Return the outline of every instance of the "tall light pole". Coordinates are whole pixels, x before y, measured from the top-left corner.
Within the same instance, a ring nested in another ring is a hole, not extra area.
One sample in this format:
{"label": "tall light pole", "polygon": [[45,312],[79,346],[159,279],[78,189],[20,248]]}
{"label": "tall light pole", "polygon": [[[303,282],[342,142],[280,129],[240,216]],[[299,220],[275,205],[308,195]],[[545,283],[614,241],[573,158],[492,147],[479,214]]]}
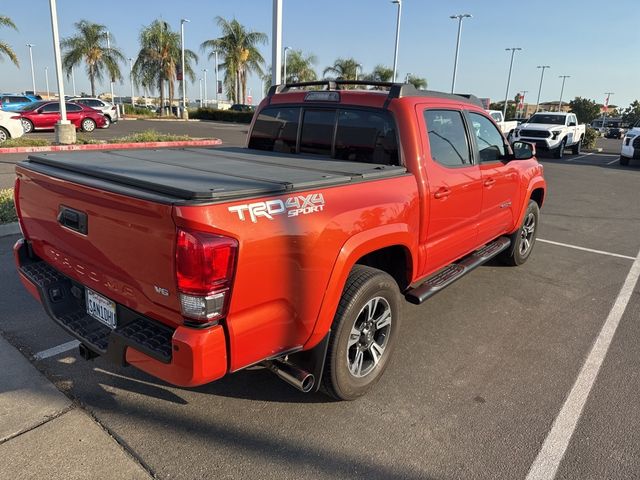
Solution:
{"label": "tall light pole", "polygon": [[541,92],[545,70],[552,67],[547,65],[543,65],[541,66],[537,66],[538,69],[541,69],[541,75],[538,94],[535,113],[537,113],[539,109],[540,100]]}
{"label": "tall light pole", "polygon": [[203,69],[204,81],[204,104],[205,106],[208,104],[207,93],[207,74],[208,70],[207,69]]}
{"label": "tall light pole", "polygon": [[282,0],[273,0],[272,27],[272,36],[271,40],[272,46],[272,85],[279,85],[281,82],[281,72],[282,36]]}
{"label": "tall light pole", "polygon": [[506,48],[505,51],[511,51],[511,57],[507,84],[505,96],[505,100],[503,110],[503,119],[506,120],[507,105],[509,93],[511,78],[513,66],[515,53],[516,51],[520,51],[523,49],[519,47],[513,47],[509,48]]}
{"label": "tall light pole", "polygon": [[283,61],[283,83],[286,84],[287,82],[287,52],[292,48],[287,46],[284,48]]}
{"label": "tall light pole", "polygon": [[358,81],[358,69],[362,70],[362,65],[358,63],[355,68],[355,80]]}
{"label": "tall light pole", "polygon": [[[218,90],[219,81],[218,74],[219,76],[218,56],[218,52],[219,51],[215,50],[215,82],[216,80],[215,90],[216,108],[218,108],[219,98],[219,88]],[[205,92],[206,92],[206,72],[205,74]],[[205,93],[205,97],[206,97],[206,93]]]}
{"label": "tall light pole", "polygon": [[130,74],[131,94],[131,103],[133,109],[134,107],[134,92],[133,71],[133,58],[129,58],[130,68]]}
{"label": "tall light pole", "polygon": [[199,80],[199,92],[200,108],[204,107],[203,106],[203,80],[201,77]]}
{"label": "tall light pole", "polygon": [[394,57],[393,64],[393,80],[395,83],[397,76],[397,63],[399,46],[400,30],[401,16],[402,4],[402,0],[392,0],[392,4],[397,4],[398,8],[397,9],[396,34],[395,41]]}
{"label": "tall light pole", "polygon": [[607,95],[604,106],[603,107],[602,126],[603,132],[607,132],[605,130],[605,124],[606,120],[605,119],[611,95],[612,95],[616,94],[613,92],[605,92],[606,96]]}
{"label": "tall light pole", "polygon": [[456,79],[460,45],[462,28],[462,22],[464,18],[472,18],[472,14],[458,14],[456,15],[451,15],[450,18],[458,20],[458,26],[456,46],[454,61],[454,65],[452,81],[451,93],[453,94],[455,90]]}
{"label": "tall light pole", "polygon": [[[110,87],[111,99],[111,103],[115,105],[114,88],[113,89],[114,83],[112,75],[110,78]],[[110,54],[111,52],[110,39],[110,32],[108,31],[106,32],[107,40],[107,48],[109,51]]]}
{"label": "tall light pole", "polygon": [[47,95],[47,99],[50,99],[50,90],[49,83],[48,68],[49,67],[45,66],[45,75],[46,85]]}
{"label": "tall light pole", "polygon": [[559,102],[558,111],[561,112],[562,103],[563,95],[565,84],[565,82],[567,78],[571,78],[571,76],[567,75],[563,75],[558,77],[562,79],[562,84]]}
{"label": "tall light pole", "polygon": [[185,57],[184,34],[184,24],[191,21],[187,19],[181,19],[181,57],[182,87],[182,94],[183,106],[182,119],[188,119],[188,114],[186,102],[186,91],[185,74],[186,76],[185,67]]}
{"label": "tall light pole", "polygon": [[56,143],[65,144],[71,144],[76,142],[76,133],[75,126],[70,123],[67,119],[66,105],[64,95],[64,90],[62,66],[58,25],[56,0],[49,0],[52,31],[53,46],[56,69],[56,74],[58,86],[59,107],[60,113],[60,119],[55,126],[55,139]]}
{"label": "tall light pole", "polygon": [[34,66],[33,60],[32,49],[35,45],[29,43],[25,45],[29,48],[30,63],[31,67],[32,83],[33,95],[36,95],[35,79]]}

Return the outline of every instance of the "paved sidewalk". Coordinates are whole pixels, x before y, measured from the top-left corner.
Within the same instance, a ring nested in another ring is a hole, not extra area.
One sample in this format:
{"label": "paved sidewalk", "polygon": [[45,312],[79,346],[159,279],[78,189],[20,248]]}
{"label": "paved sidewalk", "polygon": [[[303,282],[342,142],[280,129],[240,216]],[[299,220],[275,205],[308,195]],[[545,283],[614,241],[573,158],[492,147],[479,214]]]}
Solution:
{"label": "paved sidewalk", "polygon": [[45,478],[50,479],[149,479],[149,475],[106,431],[81,409],[76,406],[39,372],[13,347],[0,336],[0,437],[0,478],[23,479]]}

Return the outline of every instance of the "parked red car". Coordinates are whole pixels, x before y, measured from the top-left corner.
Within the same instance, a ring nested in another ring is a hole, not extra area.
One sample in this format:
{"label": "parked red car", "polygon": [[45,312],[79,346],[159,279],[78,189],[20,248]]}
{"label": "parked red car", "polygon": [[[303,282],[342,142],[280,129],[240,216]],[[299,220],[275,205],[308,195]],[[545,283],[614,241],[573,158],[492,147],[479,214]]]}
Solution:
{"label": "parked red car", "polygon": [[[59,102],[55,101],[43,101],[30,104],[16,111],[20,114],[25,133],[29,133],[37,130],[53,129],[55,125],[60,119]],[[91,132],[98,128],[104,127],[105,123],[105,119],[102,113],[92,108],[80,104],[67,102],[66,107],[68,120],[77,128],[85,132]]]}

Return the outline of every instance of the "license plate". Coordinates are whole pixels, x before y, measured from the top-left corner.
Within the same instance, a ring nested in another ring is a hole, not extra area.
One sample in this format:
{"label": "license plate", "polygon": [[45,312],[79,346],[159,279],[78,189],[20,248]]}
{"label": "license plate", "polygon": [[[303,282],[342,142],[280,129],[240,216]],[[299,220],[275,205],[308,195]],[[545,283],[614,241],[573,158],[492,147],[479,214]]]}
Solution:
{"label": "license plate", "polygon": [[110,328],[114,329],[117,325],[116,308],[116,303],[87,288],[86,291],[86,301],[87,313],[94,318]]}

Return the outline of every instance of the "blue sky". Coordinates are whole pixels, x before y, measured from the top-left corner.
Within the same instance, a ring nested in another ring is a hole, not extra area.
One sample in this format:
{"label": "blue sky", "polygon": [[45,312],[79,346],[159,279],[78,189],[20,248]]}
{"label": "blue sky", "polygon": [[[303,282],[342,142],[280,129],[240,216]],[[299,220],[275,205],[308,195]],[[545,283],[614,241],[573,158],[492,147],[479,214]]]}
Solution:
{"label": "blue sky", "polygon": [[[571,75],[566,84],[564,99],[582,96],[602,102],[606,91],[616,92],[610,103],[623,106],[640,97],[640,30],[637,23],[639,0],[619,0],[609,5],[595,0],[538,0],[526,2],[499,0],[404,0],[398,66],[400,79],[408,72],[427,78],[430,89],[448,91],[451,83],[457,24],[449,15],[468,12],[475,17],[464,22],[456,91],[468,92],[497,101],[504,98],[509,59],[505,47],[523,47],[516,55],[510,97],[518,91],[529,90],[527,100],[535,102],[540,77],[536,65],[547,65],[541,101],[558,100],[561,83],[558,75]],[[326,0],[319,2],[304,0],[284,0],[283,19],[283,44],[318,56],[316,70],[320,73],[338,57],[355,57],[368,72],[378,63],[392,65],[396,7],[387,0]],[[186,27],[186,46],[200,54],[199,71],[203,68],[213,69],[199,49],[200,42],[219,35],[214,19],[218,15],[228,18],[235,17],[248,28],[271,34],[272,0],[154,0],[89,2],[76,0],[58,0],[60,32],[62,36],[73,34],[73,22],[86,19],[107,25],[125,55],[135,57],[138,50],[137,36],[140,28],[156,18],[162,18],[178,29],[181,16],[192,20]],[[55,83],[48,0],[32,0],[27,3],[14,0],[0,0],[0,14],[11,16],[20,31],[0,30],[0,38],[13,46],[21,61],[20,70],[6,61],[0,64],[0,91],[21,91],[32,88],[27,43],[33,43],[37,90],[45,90],[44,66],[48,66],[52,91]],[[76,73],[77,90],[89,91],[89,82],[81,71]],[[252,78],[249,84],[256,102],[261,98],[260,80]],[[188,87],[188,96],[198,98],[198,81]],[[128,96],[129,84],[126,79],[115,91]],[[262,49],[267,64],[271,64],[271,47],[267,44]],[[208,73],[210,95],[214,91],[213,74]],[[98,92],[108,91],[106,82]]]}

